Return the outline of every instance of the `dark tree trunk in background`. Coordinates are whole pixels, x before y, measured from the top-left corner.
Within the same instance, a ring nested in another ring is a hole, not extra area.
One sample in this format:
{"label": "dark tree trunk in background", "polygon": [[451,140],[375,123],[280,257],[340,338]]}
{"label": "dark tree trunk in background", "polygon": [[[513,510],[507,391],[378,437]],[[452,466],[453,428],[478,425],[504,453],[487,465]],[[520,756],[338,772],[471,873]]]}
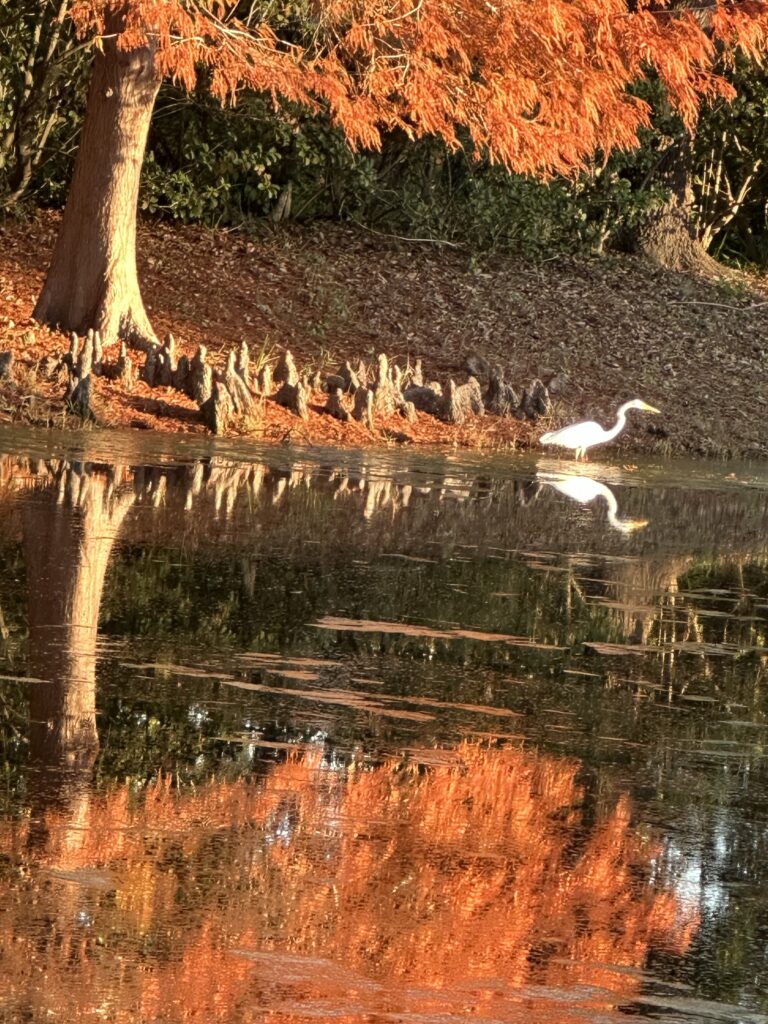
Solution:
{"label": "dark tree trunk in background", "polygon": [[656,209],[639,228],[636,244],[637,251],[668,270],[721,275],[723,270],[707,252],[698,238],[692,182],[693,140],[687,133],[682,140],[670,146],[664,155],[659,168],[659,182],[669,191],[669,197],[660,208]]}
{"label": "dark tree trunk in background", "polygon": [[156,69],[151,48],[120,52],[114,40],[106,38],[102,51],[95,54],[85,119],[70,192],[48,274],[34,312],[36,320],[81,334],[92,328],[100,331],[105,343],[121,337],[140,346],[156,339],[143,305],[138,282],[136,264],[136,219],[140,175],[152,112],[161,79]]}
{"label": "dark tree trunk in background", "polygon": [[[23,197],[43,156],[49,135],[61,116],[61,103],[66,90],[74,88],[72,78],[78,63],[73,26],[67,17],[71,0],[40,0],[37,4],[26,4],[26,12],[36,11],[27,35],[27,49],[20,67],[16,70],[12,101],[12,117],[0,139],[0,168],[6,175],[0,208],[10,208]],[[25,9],[23,5],[15,11],[19,16]]]}

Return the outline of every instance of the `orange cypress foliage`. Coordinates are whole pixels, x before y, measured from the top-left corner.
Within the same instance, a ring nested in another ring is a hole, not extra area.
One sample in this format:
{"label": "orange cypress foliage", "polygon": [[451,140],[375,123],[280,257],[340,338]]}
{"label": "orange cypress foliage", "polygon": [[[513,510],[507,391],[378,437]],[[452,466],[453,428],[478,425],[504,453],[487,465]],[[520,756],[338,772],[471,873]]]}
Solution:
{"label": "orange cypress foliage", "polygon": [[574,172],[595,152],[636,146],[638,130],[649,123],[649,106],[628,92],[628,87],[655,72],[664,83],[674,106],[689,125],[695,121],[701,101],[733,92],[717,71],[718,62],[730,59],[737,47],[757,58],[768,47],[768,5],[762,0],[711,0],[690,9],[669,0],[640,0],[629,10],[626,0],[349,0],[316,0],[310,7],[314,36],[303,48],[280,38],[267,21],[249,25],[235,17],[236,4],[215,0],[74,0],[71,12],[80,36],[95,38],[115,31],[123,50],[152,45],[159,70],[190,90],[202,66],[209,68],[213,94],[232,103],[242,87],[271,93],[273,97],[313,105],[325,103],[353,146],[378,147],[382,130],[400,128],[411,136],[439,135],[456,146],[460,129],[469,134],[477,152],[520,172],[543,175]]}
{"label": "orange cypress foliage", "polygon": [[[595,821],[586,819],[578,763],[527,750],[490,748],[466,741],[428,770],[406,769],[397,761],[339,772],[324,764],[322,749],[292,755],[257,781],[214,781],[195,790],[178,790],[164,779],[135,795],[124,785],[97,796],[85,789],[64,807],[43,810],[45,843],[29,838],[35,816],[0,823],[0,854],[22,870],[0,877],[0,983],[7,1006],[31,1006],[35,1019],[58,1018],[114,1021],[275,1021],[292,1024],[328,1016],[352,1024],[384,1012],[388,1018],[434,1017],[572,1023],[603,1016],[638,996],[648,950],[660,948],[684,954],[699,924],[696,912],[659,873],[659,846],[633,828],[628,798],[601,805]],[[78,915],[85,906],[94,919],[93,928],[83,928]]]}

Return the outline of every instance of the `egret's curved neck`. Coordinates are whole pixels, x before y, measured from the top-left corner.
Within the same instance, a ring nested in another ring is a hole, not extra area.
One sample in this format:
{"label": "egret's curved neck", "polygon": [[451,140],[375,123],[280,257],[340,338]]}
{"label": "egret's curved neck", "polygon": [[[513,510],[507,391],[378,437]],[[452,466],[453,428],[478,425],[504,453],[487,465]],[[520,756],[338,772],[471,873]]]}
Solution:
{"label": "egret's curved neck", "polygon": [[617,518],[618,508],[618,504],[613,491],[607,487],[601,492],[607,503],[607,517],[610,525],[617,529],[621,529],[622,527]]}
{"label": "egret's curved neck", "polygon": [[611,489],[606,486],[600,492],[607,502],[607,519],[610,526],[623,533],[631,533],[636,527],[636,521],[632,520],[624,521],[619,520],[617,515],[618,511],[618,504],[615,495]]}
{"label": "egret's curved neck", "polygon": [[626,416],[628,409],[633,407],[631,401],[622,405],[618,410],[616,423],[611,429],[607,431],[605,440],[607,441],[617,436],[624,428],[626,424]]}

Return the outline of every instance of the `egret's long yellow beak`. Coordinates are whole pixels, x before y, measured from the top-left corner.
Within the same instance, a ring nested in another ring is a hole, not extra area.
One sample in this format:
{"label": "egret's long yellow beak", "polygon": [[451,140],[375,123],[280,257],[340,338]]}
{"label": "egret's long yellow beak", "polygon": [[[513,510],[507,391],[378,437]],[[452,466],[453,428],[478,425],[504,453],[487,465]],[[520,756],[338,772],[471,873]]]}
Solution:
{"label": "egret's long yellow beak", "polygon": [[649,520],[633,519],[632,520],[624,521],[622,525],[625,531],[630,532],[644,528],[649,524]]}
{"label": "egret's long yellow beak", "polygon": [[662,411],[646,403],[643,403],[643,409],[646,411],[659,414]]}

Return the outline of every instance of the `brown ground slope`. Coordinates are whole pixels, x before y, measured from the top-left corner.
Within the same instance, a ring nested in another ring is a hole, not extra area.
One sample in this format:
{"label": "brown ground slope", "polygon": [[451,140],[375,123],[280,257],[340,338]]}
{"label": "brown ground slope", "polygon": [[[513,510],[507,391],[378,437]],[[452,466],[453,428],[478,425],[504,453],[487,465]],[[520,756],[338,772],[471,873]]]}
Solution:
{"label": "brown ground slope", "polygon": [[[620,402],[637,395],[662,408],[663,417],[636,416],[621,445],[632,450],[754,456],[768,454],[766,369],[768,365],[768,303],[761,280],[731,274],[726,282],[712,282],[663,271],[632,257],[550,260],[537,265],[496,257],[478,262],[459,249],[391,239],[360,230],[325,225],[248,237],[241,234],[145,223],[139,231],[140,275],[147,305],[159,335],[171,331],[187,352],[203,341],[221,361],[231,346],[247,339],[253,355],[291,348],[300,366],[334,370],[343,359],[370,358],[380,350],[403,363],[421,356],[427,377],[465,379],[464,361],[472,353],[511,367],[510,379],[520,387],[547,367],[558,371],[563,381],[550,418],[532,426],[488,417],[457,429],[421,413],[413,426],[397,418],[371,435],[358,423],[343,425],[320,413],[322,395],[305,424],[271,402],[264,403],[257,437],[358,445],[385,441],[394,431],[416,442],[488,446],[533,444],[544,430],[587,416],[609,422]],[[65,348],[66,340],[30,319],[58,224],[56,214],[40,214],[35,220],[0,224],[0,351],[12,348],[17,356],[17,393],[0,392],[0,419],[62,417],[60,396],[34,377],[34,364],[42,355]],[[101,422],[170,430],[203,430],[192,402],[170,389],[149,389],[140,382],[130,394],[99,378],[95,403]]]}

